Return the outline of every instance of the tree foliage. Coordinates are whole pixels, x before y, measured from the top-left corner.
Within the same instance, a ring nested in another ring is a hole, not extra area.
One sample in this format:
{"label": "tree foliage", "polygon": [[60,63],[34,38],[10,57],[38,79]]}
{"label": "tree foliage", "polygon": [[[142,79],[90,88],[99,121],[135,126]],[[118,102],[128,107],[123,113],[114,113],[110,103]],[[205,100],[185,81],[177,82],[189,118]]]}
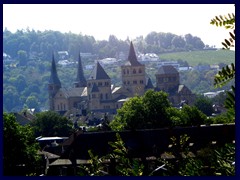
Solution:
{"label": "tree foliage", "polygon": [[152,90],[148,90],[142,97],[138,97],[138,96],[131,98],[118,110],[117,114],[114,118],[114,120],[110,122],[110,126],[112,130],[118,131],[125,130],[148,129],[152,129],[168,127],[177,126],[197,126],[205,123],[208,117],[200,111],[196,106],[192,106],[184,105],[182,109],[178,109],[174,107],[172,107],[168,99],[168,94],[162,91],[156,92]]}
{"label": "tree foliage", "polygon": [[[216,16],[212,19],[210,23],[217,26],[224,27],[227,29],[231,29],[232,31],[229,32],[230,37],[222,42],[224,49],[228,49],[229,50],[230,48],[235,46],[235,14],[233,13],[230,14],[230,13],[226,16],[221,16],[223,15]],[[216,87],[221,86],[219,87],[223,86],[235,78],[235,65],[233,62],[232,64],[222,68],[222,70],[217,73],[214,80],[214,84]],[[232,86],[231,89],[233,91],[230,91],[226,94],[228,94],[227,100],[226,98],[225,106],[228,110],[230,117],[230,118],[235,119],[235,86]]]}
{"label": "tree foliage", "polygon": [[227,29],[231,29],[234,31],[230,32],[229,33],[230,37],[229,38],[224,40],[224,42],[222,42],[223,45],[225,49],[231,49],[229,48],[234,47],[235,41],[235,14],[233,13],[228,13],[228,15],[221,16],[223,15],[216,16],[211,20],[210,24],[215,25],[221,27],[225,27]]}
{"label": "tree foliage", "polygon": [[16,122],[15,116],[11,114],[4,113],[3,116],[4,125],[3,130],[3,171],[4,175],[36,175],[40,173],[38,171],[40,167],[40,157],[37,153],[39,146],[37,142],[35,140],[33,130],[30,126],[22,126]]}
{"label": "tree foliage", "polygon": [[152,128],[156,128],[165,127],[170,125],[170,123],[167,118],[167,114],[166,110],[169,106],[170,108],[170,103],[165,92],[159,91],[161,92],[154,92],[153,90],[149,90],[144,94],[145,95],[140,97],[138,96],[131,98],[126,102],[124,103],[123,107],[118,110],[117,114],[114,119],[110,124],[110,127],[114,130],[119,130],[128,129],[132,130],[135,129]]}
{"label": "tree foliage", "polygon": [[[88,151],[88,152],[90,156],[90,166],[83,166],[85,165],[80,166],[81,170],[80,169],[79,175],[88,176],[104,176],[108,175],[121,176],[143,176],[143,172],[144,166],[140,161],[136,159],[130,158],[129,157],[128,149],[126,148],[125,144],[118,133],[116,133],[116,141],[113,142],[109,142],[110,148],[111,149],[110,153],[105,156],[99,157],[96,154],[95,156],[91,150]],[[115,166],[112,169],[107,172],[106,170],[111,168],[106,168],[106,165],[103,163],[110,160],[113,164],[114,162]]]}
{"label": "tree foliage", "polygon": [[195,106],[206,115],[209,116],[211,116],[213,112],[213,108],[212,105],[213,105],[210,99],[206,97],[201,96],[197,98],[194,103]]}
{"label": "tree foliage", "polygon": [[35,137],[42,136],[49,137],[54,136],[67,137],[71,134],[72,130],[72,125],[73,125],[72,121],[62,116],[55,112],[51,111],[47,111],[45,112],[41,112],[36,114],[36,118],[32,121],[31,125],[33,128],[35,133]]}
{"label": "tree foliage", "polygon": [[80,169],[78,170],[77,175],[84,176],[231,176],[235,175],[235,145],[231,143],[218,146],[213,146],[209,145],[205,147],[198,150],[198,152],[193,155],[193,153],[189,148],[189,142],[191,142],[191,138],[185,134],[181,135],[177,139],[174,135],[170,140],[172,146],[169,150],[165,152],[165,156],[171,156],[175,158],[163,158],[160,156],[154,156],[157,160],[152,160],[147,162],[141,158],[133,158],[129,156],[129,149],[125,145],[124,141],[123,141],[118,133],[116,133],[117,140],[113,142],[109,142],[110,148],[108,154],[100,157],[96,155],[90,150],[88,152],[90,156],[89,165],[80,165]]}

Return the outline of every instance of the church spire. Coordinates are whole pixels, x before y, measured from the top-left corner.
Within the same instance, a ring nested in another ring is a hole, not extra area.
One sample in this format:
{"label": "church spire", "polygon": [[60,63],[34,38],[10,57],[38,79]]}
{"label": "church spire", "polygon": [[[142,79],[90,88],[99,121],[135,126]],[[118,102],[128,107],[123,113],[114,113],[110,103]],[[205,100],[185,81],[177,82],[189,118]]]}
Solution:
{"label": "church spire", "polygon": [[128,60],[132,66],[140,66],[141,65],[138,61],[136,55],[133,45],[132,41],[131,40],[130,46],[129,55],[128,56]]}
{"label": "church spire", "polygon": [[97,80],[104,79],[110,79],[110,78],[105,71],[98,61],[97,62],[91,74],[89,79],[93,79]]}
{"label": "church spire", "polygon": [[51,74],[49,82],[49,84],[54,84],[59,86],[60,87],[61,87],[61,83],[58,77],[56,67],[54,56],[54,52],[52,55],[52,63],[51,70]]}
{"label": "church spire", "polygon": [[85,79],[83,71],[82,63],[80,53],[79,51],[78,63],[77,76],[75,84],[74,82],[76,88],[77,87],[86,87],[87,85],[86,79]]}
{"label": "church spire", "polygon": [[54,56],[54,54],[52,54],[52,60],[51,73],[48,86],[49,100],[49,106],[50,110],[55,110],[54,99],[54,97],[58,91],[61,87],[61,83],[58,77],[56,67]]}

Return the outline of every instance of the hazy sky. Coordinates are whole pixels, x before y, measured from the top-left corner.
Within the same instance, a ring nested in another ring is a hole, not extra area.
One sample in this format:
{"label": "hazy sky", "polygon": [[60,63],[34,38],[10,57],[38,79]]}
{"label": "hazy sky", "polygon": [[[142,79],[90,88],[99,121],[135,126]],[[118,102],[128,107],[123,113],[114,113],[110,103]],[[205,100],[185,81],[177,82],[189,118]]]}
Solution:
{"label": "hazy sky", "polygon": [[221,27],[216,27],[210,24],[210,20],[217,15],[226,15],[235,12],[235,6],[232,4],[45,4],[16,4],[3,4],[3,29],[6,28],[12,32],[14,32],[18,29],[24,29],[28,28],[42,31],[47,30],[54,30],[62,32],[82,33],[84,35],[90,35],[94,36],[96,40],[108,39],[109,35],[114,35],[119,39],[125,40],[128,36],[131,39],[141,35],[145,36],[152,31],[168,33],[167,32],[179,35],[184,35],[189,33],[202,39],[205,44],[214,45],[218,47],[222,47],[221,43],[224,38],[228,37],[228,31]]}

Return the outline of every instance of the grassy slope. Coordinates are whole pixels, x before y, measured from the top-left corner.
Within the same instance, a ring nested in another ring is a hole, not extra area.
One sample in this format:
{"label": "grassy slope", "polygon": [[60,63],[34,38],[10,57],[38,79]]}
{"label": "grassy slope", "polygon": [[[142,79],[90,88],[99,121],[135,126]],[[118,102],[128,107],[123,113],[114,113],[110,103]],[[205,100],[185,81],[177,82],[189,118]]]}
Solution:
{"label": "grassy slope", "polygon": [[181,59],[187,61],[190,66],[195,66],[199,64],[199,63],[206,64],[204,63],[211,64],[216,64],[221,63],[230,64],[235,62],[235,51],[223,50],[206,50],[204,51],[196,51],[188,52],[170,53],[160,54],[160,59],[172,60],[176,60]]}

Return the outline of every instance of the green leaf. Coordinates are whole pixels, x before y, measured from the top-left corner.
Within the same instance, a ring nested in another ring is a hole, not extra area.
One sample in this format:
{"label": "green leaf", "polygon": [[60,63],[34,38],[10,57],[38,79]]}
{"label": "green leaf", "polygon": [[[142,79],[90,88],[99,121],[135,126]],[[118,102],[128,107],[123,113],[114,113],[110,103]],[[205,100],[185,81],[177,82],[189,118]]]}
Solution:
{"label": "green leaf", "polygon": [[226,38],[225,40],[226,43],[229,47],[231,44]]}
{"label": "green leaf", "polygon": [[230,35],[233,40],[235,40],[235,35],[230,32],[229,33]]}
{"label": "green leaf", "polygon": [[226,45],[223,41],[222,44],[227,50],[228,48],[227,43]]}
{"label": "green leaf", "polygon": [[215,19],[219,21],[222,21],[217,17],[219,16],[215,16]]}

